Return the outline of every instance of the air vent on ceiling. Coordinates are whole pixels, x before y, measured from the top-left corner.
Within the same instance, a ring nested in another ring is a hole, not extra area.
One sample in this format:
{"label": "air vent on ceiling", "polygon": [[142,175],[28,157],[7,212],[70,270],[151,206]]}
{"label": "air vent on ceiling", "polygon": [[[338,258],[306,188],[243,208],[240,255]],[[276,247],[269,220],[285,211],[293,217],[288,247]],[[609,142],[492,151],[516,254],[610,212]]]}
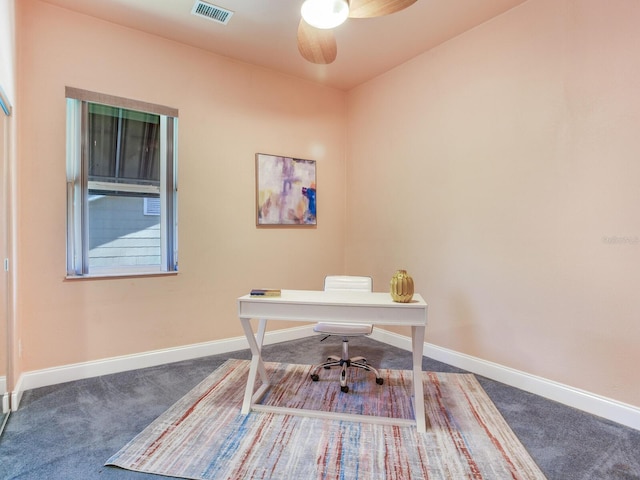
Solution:
{"label": "air vent on ceiling", "polygon": [[206,18],[217,22],[226,25],[233,14],[232,11],[198,0],[196,1],[191,12],[194,15]]}

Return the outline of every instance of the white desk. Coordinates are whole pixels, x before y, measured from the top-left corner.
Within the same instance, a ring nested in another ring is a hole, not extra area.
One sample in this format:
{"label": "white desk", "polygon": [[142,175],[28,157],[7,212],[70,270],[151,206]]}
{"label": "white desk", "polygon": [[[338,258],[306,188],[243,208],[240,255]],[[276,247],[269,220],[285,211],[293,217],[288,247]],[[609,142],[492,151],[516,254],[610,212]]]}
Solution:
{"label": "white desk", "polygon": [[[283,290],[281,297],[254,297],[247,295],[238,298],[238,314],[252,353],[252,357],[242,409],[242,414],[248,414],[251,410],[309,416],[323,418],[335,418],[395,425],[416,425],[418,432],[426,432],[426,427],[422,375],[422,354],[427,318],[427,305],[420,295],[415,294],[411,303],[399,303],[393,302],[389,293],[373,292],[334,292],[294,290]],[[270,386],[261,354],[261,350],[268,320],[282,320],[313,323],[321,321],[357,323],[365,323],[379,325],[411,326],[412,335],[414,408],[415,420],[326,412],[262,405],[258,403]],[[255,334],[251,325],[250,319],[258,319],[258,330]],[[256,391],[254,388],[256,379],[259,374],[262,384]]]}

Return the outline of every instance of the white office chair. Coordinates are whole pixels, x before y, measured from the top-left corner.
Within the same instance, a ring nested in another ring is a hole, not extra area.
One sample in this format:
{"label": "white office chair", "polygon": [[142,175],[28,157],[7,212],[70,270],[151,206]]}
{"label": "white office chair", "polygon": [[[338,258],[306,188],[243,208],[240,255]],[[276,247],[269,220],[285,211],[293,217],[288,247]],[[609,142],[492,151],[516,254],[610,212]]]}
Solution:
{"label": "white office chair", "polygon": [[[377,370],[368,364],[366,359],[361,356],[350,358],[348,350],[348,337],[371,335],[374,326],[370,324],[338,323],[319,322],[314,328],[314,332],[328,336],[342,336],[342,356],[329,356],[326,362],[316,366],[312,371],[311,376],[312,381],[319,381],[318,373],[321,368],[328,369],[335,367],[341,367],[340,379],[341,391],[345,393],[349,391],[346,378],[348,368],[353,367],[363,369],[374,373],[376,377],[376,384],[383,385],[383,379]],[[351,276],[326,276],[324,286],[325,291],[359,291],[372,292],[372,281],[371,277]]]}

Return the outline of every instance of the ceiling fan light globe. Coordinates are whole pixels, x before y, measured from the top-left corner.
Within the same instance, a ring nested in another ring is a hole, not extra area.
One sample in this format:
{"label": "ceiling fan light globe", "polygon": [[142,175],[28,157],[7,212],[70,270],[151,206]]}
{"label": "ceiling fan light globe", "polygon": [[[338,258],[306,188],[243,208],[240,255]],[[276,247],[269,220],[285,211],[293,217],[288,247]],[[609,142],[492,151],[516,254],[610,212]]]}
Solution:
{"label": "ceiling fan light globe", "polygon": [[310,25],[316,28],[323,29],[332,29],[345,22],[349,14],[349,6],[347,0],[305,0],[301,8],[301,14],[303,19]]}

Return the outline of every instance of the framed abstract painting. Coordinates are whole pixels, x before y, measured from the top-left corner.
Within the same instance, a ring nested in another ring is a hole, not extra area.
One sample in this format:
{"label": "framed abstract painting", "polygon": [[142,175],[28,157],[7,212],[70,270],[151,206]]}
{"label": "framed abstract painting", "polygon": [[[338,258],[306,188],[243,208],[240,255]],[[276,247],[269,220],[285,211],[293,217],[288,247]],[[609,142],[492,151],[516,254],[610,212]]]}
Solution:
{"label": "framed abstract painting", "polygon": [[258,153],[256,157],[256,223],[257,227],[266,226],[317,226],[316,169],[316,161]]}

